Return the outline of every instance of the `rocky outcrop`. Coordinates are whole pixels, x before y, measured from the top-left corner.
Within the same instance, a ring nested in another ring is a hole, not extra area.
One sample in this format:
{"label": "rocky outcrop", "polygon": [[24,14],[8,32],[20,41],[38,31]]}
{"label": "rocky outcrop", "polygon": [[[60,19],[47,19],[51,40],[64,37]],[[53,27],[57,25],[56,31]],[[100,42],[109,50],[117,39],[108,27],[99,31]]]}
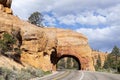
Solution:
{"label": "rocky outcrop", "polygon": [[81,66],[81,69],[86,70],[94,70],[93,63],[91,56],[91,48],[89,47],[88,40],[84,35],[76,32],[74,32],[70,30],[61,30],[63,29],[57,31],[58,42],[58,45],[57,50],[59,54],[59,56],[66,55],[72,55],[78,58],[80,62]]}
{"label": "rocky outcrop", "polygon": [[21,70],[22,68],[26,68],[24,66],[18,63],[11,59],[4,56],[0,55],[0,67],[5,67],[9,69],[15,69],[13,68]]}
{"label": "rocky outcrop", "polygon": [[89,47],[88,40],[84,35],[70,30],[59,29],[55,28],[47,28],[46,30],[50,31],[54,31],[56,32],[57,40],[58,41],[57,44],[57,58],[52,60],[57,62],[53,62],[56,64],[59,59],[60,58],[64,56],[71,56],[72,58],[72,55],[74,59],[74,57],[78,58],[81,65],[80,64],[81,68],[81,69],[86,70],[94,70],[94,68],[92,58],[91,48]]}
{"label": "rocky outcrop", "polygon": [[[48,66],[51,66],[50,58],[50,54],[53,47],[56,47],[56,42],[54,38],[52,37],[50,37],[50,35],[54,36],[51,31],[51,34],[48,34],[43,28],[37,27],[27,22],[21,20],[17,17],[7,14],[1,11],[0,12],[0,39],[2,36],[2,34],[6,32],[13,35],[14,34],[16,34],[16,38],[18,38],[18,42],[17,40],[19,46],[22,51],[21,58],[21,60],[24,65],[27,64],[28,64],[35,67],[44,69],[45,70],[51,70],[49,69],[50,67]],[[51,38],[53,39],[50,39]]]}
{"label": "rocky outcrop", "polygon": [[3,4],[4,7],[6,7],[10,8],[11,6],[12,0],[0,0],[0,4]]}
{"label": "rocky outcrop", "polygon": [[104,63],[107,58],[108,53],[106,53],[98,51],[93,50],[92,52],[92,56],[94,67],[97,63],[97,61],[100,57],[101,65],[102,68],[104,65]]}
{"label": "rocky outcrop", "polygon": [[12,11],[10,7],[11,7],[12,0],[0,0],[0,10],[9,14],[12,14]]}
{"label": "rocky outcrop", "polygon": [[[24,65],[30,65],[37,68],[40,68],[46,71],[49,70],[54,70],[56,66],[58,60],[62,57],[67,55],[68,57],[69,55],[74,57],[77,58],[80,63],[80,65],[81,69],[86,70],[94,70],[94,66],[95,62],[94,62],[93,58],[95,58],[96,53],[92,52],[92,51],[88,43],[88,39],[82,34],[68,30],[53,28],[44,28],[36,27],[36,26],[29,23],[21,20],[17,17],[7,14],[0,10],[0,39],[2,36],[2,34],[6,32],[16,37],[17,41],[17,45],[15,46],[20,47],[20,48],[22,51],[21,57],[21,61],[23,64]],[[103,60],[104,60],[104,58],[100,58]]]}

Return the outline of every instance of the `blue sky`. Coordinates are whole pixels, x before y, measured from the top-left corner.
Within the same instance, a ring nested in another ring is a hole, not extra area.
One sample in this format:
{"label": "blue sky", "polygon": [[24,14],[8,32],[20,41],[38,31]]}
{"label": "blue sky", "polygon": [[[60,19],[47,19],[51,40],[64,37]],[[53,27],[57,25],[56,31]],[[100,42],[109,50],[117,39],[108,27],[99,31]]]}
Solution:
{"label": "blue sky", "polygon": [[55,27],[60,28],[69,29],[82,33],[88,37],[90,46],[94,49],[106,52],[106,51],[110,52],[114,46],[114,45],[118,45],[116,46],[120,47],[120,0],[58,0],[23,0],[25,1],[19,0],[13,0],[12,4],[13,14],[17,16],[24,20],[28,20],[27,19],[33,12],[37,11],[41,12],[44,16],[44,25],[51,27]]}

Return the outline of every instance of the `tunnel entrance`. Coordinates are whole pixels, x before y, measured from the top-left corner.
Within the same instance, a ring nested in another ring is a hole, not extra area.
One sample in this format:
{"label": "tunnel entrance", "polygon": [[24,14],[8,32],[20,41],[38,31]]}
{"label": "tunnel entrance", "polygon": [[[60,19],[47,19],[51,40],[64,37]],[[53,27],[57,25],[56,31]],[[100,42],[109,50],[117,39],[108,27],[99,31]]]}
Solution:
{"label": "tunnel entrance", "polygon": [[56,66],[57,70],[71,69],[76,70],[81,70],[81,65],[79,59],[77,57],[69,55],[64,55],[58,59]]}

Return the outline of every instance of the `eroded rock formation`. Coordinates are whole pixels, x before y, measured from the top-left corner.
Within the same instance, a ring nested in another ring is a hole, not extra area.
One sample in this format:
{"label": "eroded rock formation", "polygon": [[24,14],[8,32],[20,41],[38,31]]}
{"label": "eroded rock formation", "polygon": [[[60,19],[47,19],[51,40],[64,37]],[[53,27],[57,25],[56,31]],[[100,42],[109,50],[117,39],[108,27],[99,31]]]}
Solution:
{"label": "eroded rock formation", "polygon": [[12,11],[10,7],[11,7],[12,0],[0,0],[0,10],[9,14],[12,14]]}
{"label": "eroded rock formation", "polygon": [[104,63],[107,58],[108,53],[106,53],[98,51],[93,50],[92,52],[92,56],[94,67],[97,63],[97,61],[100,57],[101,65],[102,68],[104,65]]}
{"label": "eroded rock formation", "polygon": [[[17,17],[7,14],[1,11],[0,12],[0,39],[2,36],[2,34],[6,32],[10,34],[15,33],[19,33],[19,37],[20,36],[22,37],[18,39],[18,43],[20,46],[21,51],[22,49],[21,60],[24,65],[27,64],[28,64],[37,68],[42,68],[44,70],[51,70],[51,67],[49,66],[52,66],[50,59],[50,55],[53,50],[52,48],[57,46],[56,43],[57,43],[56,38],[54,32],[48,31],[48,32],[44,30],[46,29],[44,29],[39,27],[37,27],[27,22],[21,20]],[[18,35],[15,36],[18,37]],[[49,33],[50,32],[52,33]]]}
{"label": "eroded rock formation", "polygon": [[0,39],[4,32],[7,32],[13,35],[15,35],[18,41],[18,45],[22,51],[21,57],[21,61],[23,64],[24,65],[29,65],[33,66],[37,68],[40,68],[46,71],[49,70],[54,70],[58,60],[59,60],[59,58],[65,55],[70,55],[76,57],[80,62],[81,69],[86,70],[94,70],[93,60],[92,58],[93,56],[91,48],[89,47],[88,40],[84,35],[76,32],[70,31],[72,30],[68,30],[53,28],[43,28],[37,27],[27,22],[20,20],[19,18],[12,15],[7,14],[0,10]]}
{"label": "eroded rock formation", "polygon": [[56,61],[52,63],[56,64],[60,57],[61,58],[63,56],[68,56],[66,55],[71,56],[78,58],[80,62],[81,69],[86,70],[94,70],[93,62],[92,57],[92,52],[90,46],[89,48],[88,40],[84,35],[70,30],[59,29],[55,28],[47,28],[46,30],[50,31],[54,31],[56,32],[57,40],[58,41],[57,44],[57,58],[53,60]]}

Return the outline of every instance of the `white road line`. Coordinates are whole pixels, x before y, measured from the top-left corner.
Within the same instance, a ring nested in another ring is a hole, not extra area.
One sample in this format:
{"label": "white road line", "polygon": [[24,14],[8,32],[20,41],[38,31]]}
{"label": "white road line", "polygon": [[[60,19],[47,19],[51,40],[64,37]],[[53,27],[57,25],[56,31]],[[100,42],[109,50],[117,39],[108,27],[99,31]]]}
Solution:
{"label": "white road line", "polygon": [[81,78],[80,76],[80,80],[82,80],[84,76],[83,70],[81,73],[82,73]]}

